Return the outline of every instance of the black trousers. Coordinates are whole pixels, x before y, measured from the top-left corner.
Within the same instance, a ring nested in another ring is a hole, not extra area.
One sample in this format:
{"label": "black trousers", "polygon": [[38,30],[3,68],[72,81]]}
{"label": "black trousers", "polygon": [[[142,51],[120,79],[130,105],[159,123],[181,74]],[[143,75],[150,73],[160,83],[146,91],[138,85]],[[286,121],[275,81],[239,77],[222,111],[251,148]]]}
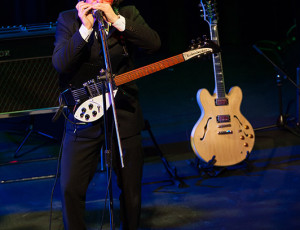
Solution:
{"label": "black trousers", "polygon": [[[88,186],[96,171],[100,156],[100,151],[101,147],[104,143],[103,122],[92,123],[85,125],[79,125],[76,127],[72,124],[68,122],[66,126],[66,131],[63,143],[63,149],[61,163],[61,182],[62,202],[64,225],[66,230],[82,230],[86,229],[84,217],[85,207],[86,193]],[[114,140],[112,150],[113,168],[117,176],[117,182],[121,191],[120,198],[120,214],[122,229],[134,230],[138,228],[141,209],[141,186],[143,162],[143,154],[141,140],[141,134],[130,137],[121,140],[123,152],[124,168],[121,168],[118,147]],[[74,128],[76,128],[76,132],[74,134]]]}

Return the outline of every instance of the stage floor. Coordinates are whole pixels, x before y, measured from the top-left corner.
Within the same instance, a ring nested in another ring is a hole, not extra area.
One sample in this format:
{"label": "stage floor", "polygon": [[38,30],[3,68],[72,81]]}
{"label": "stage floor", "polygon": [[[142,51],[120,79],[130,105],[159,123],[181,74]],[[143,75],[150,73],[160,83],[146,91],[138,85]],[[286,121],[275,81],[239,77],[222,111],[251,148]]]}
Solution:
{"label": "stage floor", "polygon": [[[159,73],[155,76],[138,81],[141,91],[141,103],[145,118],[150,122],[152,131],[165,157],[171,166],[176,168],[178,179],[170,177],[148,133],[143,131],[143,142],[145,149],[145,160],[142,191],[142,212],[140,230],[154,229],[161,230],[221,229],[226,230],[247,229],[300,229],[300,137],[285,129],[276,129],[256,131],[256,142],[248,160],[237,167],[226,168],[215,176],[209,175],[195,166],[195,157],[189,144],[190,132],[200,115],[200,111],[196,101],[196,93],[199,88],[207,88],[211,93],[214,83],[211,59],[187,62]],[[54,141],[34,133],[28,139],[16,158],[14,155],[25,134],[25,130],[30,121],[27,117],[14,119],[1,119],[0,138],[0,230],[38,230],[49,229],[50,208],[51,194],[55,179],[60,141]],[[276,80],[276,72],[270,64],[249,47],[244,49],[229,47],[225,47],[222,52],[226,89],[236,85],[240,86],[244,95],[241,110],[243,114],[250,122],[254,128],[275,124],[279,114],[278,87]],[[86,218],[89,229],[99,229],[103,217],[103,229],[110,229],[107,205],[104,212],[106,185],[106,173],[99,169],[90,185],[87,195],[87,203]],[[295,119],[287,125],[295,131],[300,131],[295,125],[297,111],[296,88],[286,78],[282,83],[283,112]],[[52,230],[63,230],[59,186],[59,181],[54,190],[53,197]],[[51,124],[51,117],[39,117],[34,127],[49,134],[61,133],[62,127],[61,123]],[[118,229],[119,204],[118,197],[119,191],[113,176],[114,210],[116,229]],[[296,68],[289,68],[295,74]]]}
{"label": "stage floor", "polygon": [[[299,137],[286,130],[275,129],[256,132],[256,144],[248,160],[235,167],[225,168],[216,175],[209,175],[195,166],[195,156],[192,152],[170,153],[163,155],[171,167],[176,168],[177,176],[172,178],[168,173],[159,155],[152,154],[145,157],[145,161],[142,191],[142,213],[140,229],[182,229],[186,230],[195,229],[298,229],[300,225],[299,215],[300,211],[300,182],[300,144]],[[0,215],[0,229],[6,230],[35,229],[49,229],[51,192],[55,181],[53,177],[56,173],[57,158],[42,160],[5,164],[0,165],[1,182],[0,187],[1,204]],[[106,172],[99,170],[90,185],[87,195],[87,207],[86,216],[89,229],[99,229],[103,217],[103,229],[110,229],[108,210],[104,211],[106,186]],[[18,157],[19,161],[43,157],[55,157],[59,147],[58,143],[50,142],[43,137],[33,134],[21,151],[31,150],[22,156]],[[62,224],[59,185],[59,181],[54,189],[53,198],[52,229],[63,229]],[[119,204],[118,197],[119,192],[113,176],[114,211],[116,229],[118,229]],[[13,156],[13,152],[3,152],[2,157],[6,154],[6,160],[17,160]],[[7,140],[17,133],[5,133],[1,138]],[[160,149],[172,150],[165,145]]]}

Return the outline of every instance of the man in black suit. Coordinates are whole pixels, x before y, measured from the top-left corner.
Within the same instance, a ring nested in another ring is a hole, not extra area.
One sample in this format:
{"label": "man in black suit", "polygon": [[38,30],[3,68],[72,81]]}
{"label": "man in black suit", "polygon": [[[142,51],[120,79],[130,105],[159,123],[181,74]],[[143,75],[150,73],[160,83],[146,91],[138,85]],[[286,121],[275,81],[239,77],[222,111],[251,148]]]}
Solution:
{"label": "man in black suit", "polygon": [[[133,69],[133,59],[135,51],[143,50],[147,53],[151,53],[160,49],[160,40],[158,34],[148,26],[136,8],[131,5],[122,5],[122,0],[87,0],[78,2],[76,9],[63,12],[58,17],[55,46],[52,60],[54,66],[59,73],[59,79],[61,90],[68,88],[81,88],[83,83],[96,77],[101,69],[105,67],[101,42],[97,33],[95,20],[92,14],[93,10],[101,10],[108,25],[106,33],[112,69],[112,74],[119,74]],[[104,127],[102,118],[96,121],[82,125],[77,125],[71,108],[69,118],[75,123],[67,122],[65,135],[63,141],[63,149],[61,163],[61,183],[63,214],[65,228],[73,230],[78,229],[85,229],[84,216],[85,200],[87,188],[95,173],[99,160],[101,147],[104,143]],[[141,185],[143,161],[141,139],[140,133],[143,127],[144,123],[138,100],[138,90],[135,83],[128,83],[119,87],[115,100],[124,160],[124,169],[121,166],[118,148],[114,137],[113,146],[113,167],[117,175],[118,185],[121,189],[120,202],[120,208],[121,222],[123,229],[138,229],[141,206]]]}

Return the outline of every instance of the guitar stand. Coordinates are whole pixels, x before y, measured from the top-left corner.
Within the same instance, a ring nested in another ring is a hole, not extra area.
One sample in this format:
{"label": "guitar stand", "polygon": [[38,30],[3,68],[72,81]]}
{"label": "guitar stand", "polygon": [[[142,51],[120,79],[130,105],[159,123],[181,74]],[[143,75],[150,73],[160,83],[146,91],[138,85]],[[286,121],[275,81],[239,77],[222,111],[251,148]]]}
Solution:
{"label": "guitar stand", "polygon": [[204,176],[206,175],[210,177],[215,177],[227,170],[234,170],[244,168],[249,168],[249,164],[248,160],[250,155],[250,153],[247,153],[245,160],[238,164],[231,166],[227,166],[221,167],[213,165],[216,163],[215,156],[211,157],[213,158],[207,162],[208,163],[202,161],[197,157],[195,157],[194,162],[189,163],[196,167],[202,176]]}
{"label": "guitar stand", "polygon": [[148,120],[145,120],[144,122],[144,126],[145,125],[143,130],[148,131],[149,135],[150,135],[151,139],[154,144],[159,155],[165,168],[172,180],[174,184],[175,184],[180,188],[188,187],[188,185],[177,175],[177,171],[176,167],[171,167],[165,157],[164,157],[162,152],[151,130],[150,124]]}
{"label": "guitar stand", "polygon": [[189,161],[190,163],[188,164],[190,164],[197,168],[198,172],[203,176],[207,175],[210,177],[215,177],[221,173],[222,172],[226,170],[226,168],[224,167],[218,167],[214,166],[215,162],[215,156],[213,156],[211,160],[207,162],[203,162],[197,157],[196,156],[193,163],[193,161]]}

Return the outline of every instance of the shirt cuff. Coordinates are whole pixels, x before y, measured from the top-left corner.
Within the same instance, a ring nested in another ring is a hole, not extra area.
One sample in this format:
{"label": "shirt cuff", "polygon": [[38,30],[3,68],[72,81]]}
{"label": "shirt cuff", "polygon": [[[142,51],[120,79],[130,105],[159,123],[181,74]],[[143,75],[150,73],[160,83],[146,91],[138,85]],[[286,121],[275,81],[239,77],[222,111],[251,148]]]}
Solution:
{"label": "shirt cuff", "polygon": [[93,29],[90,30],[88,29],[82,24],[80,28],[79,29],[79,33],[80,33],[82,38],[87,42],[88,42],[88,40],[93,30]]}
{"label": "shirt cuff", "polygon": [[119,15],[119,19],[114,23],[112,25],[117,29],[122,32],[125,30],[125,18],[123,16]]}

